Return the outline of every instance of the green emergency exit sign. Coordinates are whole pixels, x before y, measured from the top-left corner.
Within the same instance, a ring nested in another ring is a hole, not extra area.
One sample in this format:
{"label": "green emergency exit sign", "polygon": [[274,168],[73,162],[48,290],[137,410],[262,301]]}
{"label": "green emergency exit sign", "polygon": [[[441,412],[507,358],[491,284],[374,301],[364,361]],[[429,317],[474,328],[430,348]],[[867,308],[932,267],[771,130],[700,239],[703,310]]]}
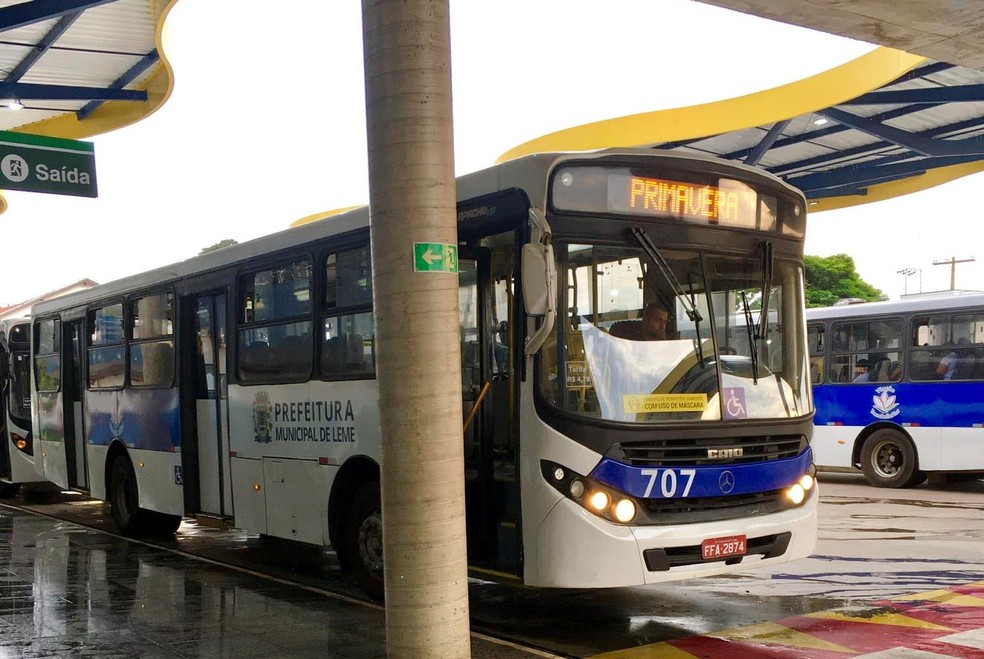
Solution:
{"label": "green emergency exit sign", "polygon": [[414,243],[414,272],[433,272],[458,273],[458,245],[442,243]]}
{"label": "green emergency exit sign", "polygon": [[0,131],[0,189],[89,197],[98,197],[97,191],[94,146],[91,142],[87,142],[5,131]]}

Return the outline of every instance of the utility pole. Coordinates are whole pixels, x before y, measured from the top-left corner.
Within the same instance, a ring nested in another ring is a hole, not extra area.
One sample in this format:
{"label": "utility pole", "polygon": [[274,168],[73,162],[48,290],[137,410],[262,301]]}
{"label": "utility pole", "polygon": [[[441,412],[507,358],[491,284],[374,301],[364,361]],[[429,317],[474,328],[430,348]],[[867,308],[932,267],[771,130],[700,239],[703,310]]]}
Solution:
{"label": "utility pole", "polygon": [[954,292],[955,288],[955,278],[956,264],[963,263],[973,262],[977,259],[973,257],[958,260],[956,257],[952,257],[948,260],[934,261],[933,265],[951,265],[950,290]]}
{"label": "utility pole", "polygon": [[[471,655],[467,573],[457,254],[457,225],[453,146],[449,0],[362,0],[370,200],[370,228],[381,442],[381,496],[387,656],[394,657],[465,659]],[[443,257],[441,271],[419,272],[415,267],[417,244]]]}
{"label": "utility pole", "polygon": [[904,291],[903,296],[907,295],[907,285],[908,279],[910,275],[915,274],[916,269],[912,268],[904,268],[897,271],[897,274],[903,275],[904,279]]}

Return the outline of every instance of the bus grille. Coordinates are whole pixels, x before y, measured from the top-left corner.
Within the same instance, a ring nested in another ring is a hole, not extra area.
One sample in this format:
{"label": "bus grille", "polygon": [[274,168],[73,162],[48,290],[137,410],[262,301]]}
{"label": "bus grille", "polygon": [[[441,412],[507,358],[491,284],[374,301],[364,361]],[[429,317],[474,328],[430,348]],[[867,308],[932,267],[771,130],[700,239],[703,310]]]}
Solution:
{"label": "bus grille", "polygon": [[728,496],[670,499],[643,499],[648,518],[645,523],[655,525],[683,524],[723,520],[764,515],[779,512],[793,506],[782,495],[782,489],[765,492]]}
{"label": "bus grille", "polygon": [[[615,444],[607,456],[636,467],[667,467],[736,464],[774,461],[796,457],[808,447],[807,437],[800,435],[777,435],[773,436],[763,436],[699,439],[671,439]],[[740,455],[736,455],[735,449],[740,449]],[[710,451],[718,451],[716,455]]]}

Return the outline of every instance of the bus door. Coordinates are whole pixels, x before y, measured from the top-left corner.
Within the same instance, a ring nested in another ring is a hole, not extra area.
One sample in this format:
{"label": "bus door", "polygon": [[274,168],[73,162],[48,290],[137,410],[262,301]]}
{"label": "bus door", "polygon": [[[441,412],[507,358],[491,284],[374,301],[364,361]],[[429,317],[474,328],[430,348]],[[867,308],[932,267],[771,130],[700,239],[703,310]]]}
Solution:
{"label": "bus door", "polygon": [[83,421],[83,392],[85,387],[83,366],[83,355],[84,319],[63,322],[62,350],[64,361],[63,399],[64,421],[64,436],[68,482],[70,488],[88,491],[89,487],[85,431]]}
{"label": "bus door", "polygon": [[192,480],[192,491],[197,488],[198,502],[194,512],[221,518],[232,516],[231,466],[228,427],[226,352],[226,293],[210,293],[190,296],[183,301],[182,332],[183,341],[181,379],[183,416],[183,436],[190,441],[182,443],[184,453],[185,477]]}
{"label": "bus door", "polygon": [[495,455],[496,439],[509,429],[497,429],[495,425],[509,423],[508,418],[509,391],[500,386],[508,380],[504,373],[507,367],[496,362],[503,359],[502,345],[496,340],[502,329],[494,318],[490,250],[483,248],[461,248],[459,255],[459,312],[462,370],[463,429],[469,561],[471,565],[481,567],[515,567],[514,552],[515,519],[509,513],[508,494],[498,481]]}

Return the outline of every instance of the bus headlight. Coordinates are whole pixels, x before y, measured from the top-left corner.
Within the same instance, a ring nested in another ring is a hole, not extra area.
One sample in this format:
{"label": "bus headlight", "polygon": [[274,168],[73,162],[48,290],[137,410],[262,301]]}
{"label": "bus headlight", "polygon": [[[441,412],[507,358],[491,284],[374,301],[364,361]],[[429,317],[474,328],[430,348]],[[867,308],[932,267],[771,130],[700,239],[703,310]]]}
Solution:
{"label": "bus headlight", "polygon": [[813,487],[815,483],[814,477],[809,474],[805,474],[799,481],[799,485],[801,485],[806,492],[810,491]]}
{"label": "bus headlight", "polygon": [[603,511],[608,508],[611,501],[611,498],[606,491],[595,491],[588,499],[590,506],[596,511]]}
{"label": "bus headlight", "polygon": [[638,503],[622,491],[588,477],[583,476],[563,466],[547,461],[541,461],[541,472],[546,481],[565,497],[594,514],[614,523],[627,524],[635,521],[639,513]]}
{"label": "bus headlight", "polygon": [[619,522],[628,523],[634,519],[636,514],[636,507],[633,501],[626,499],[622,499],[614,506],[614,515]]}
{"label": "bus headlight", "polygon": [[805,499],[806,495],[806,491],[800,483],[796,483],[786,489],[786,497],[795,505],[800,505]]}

